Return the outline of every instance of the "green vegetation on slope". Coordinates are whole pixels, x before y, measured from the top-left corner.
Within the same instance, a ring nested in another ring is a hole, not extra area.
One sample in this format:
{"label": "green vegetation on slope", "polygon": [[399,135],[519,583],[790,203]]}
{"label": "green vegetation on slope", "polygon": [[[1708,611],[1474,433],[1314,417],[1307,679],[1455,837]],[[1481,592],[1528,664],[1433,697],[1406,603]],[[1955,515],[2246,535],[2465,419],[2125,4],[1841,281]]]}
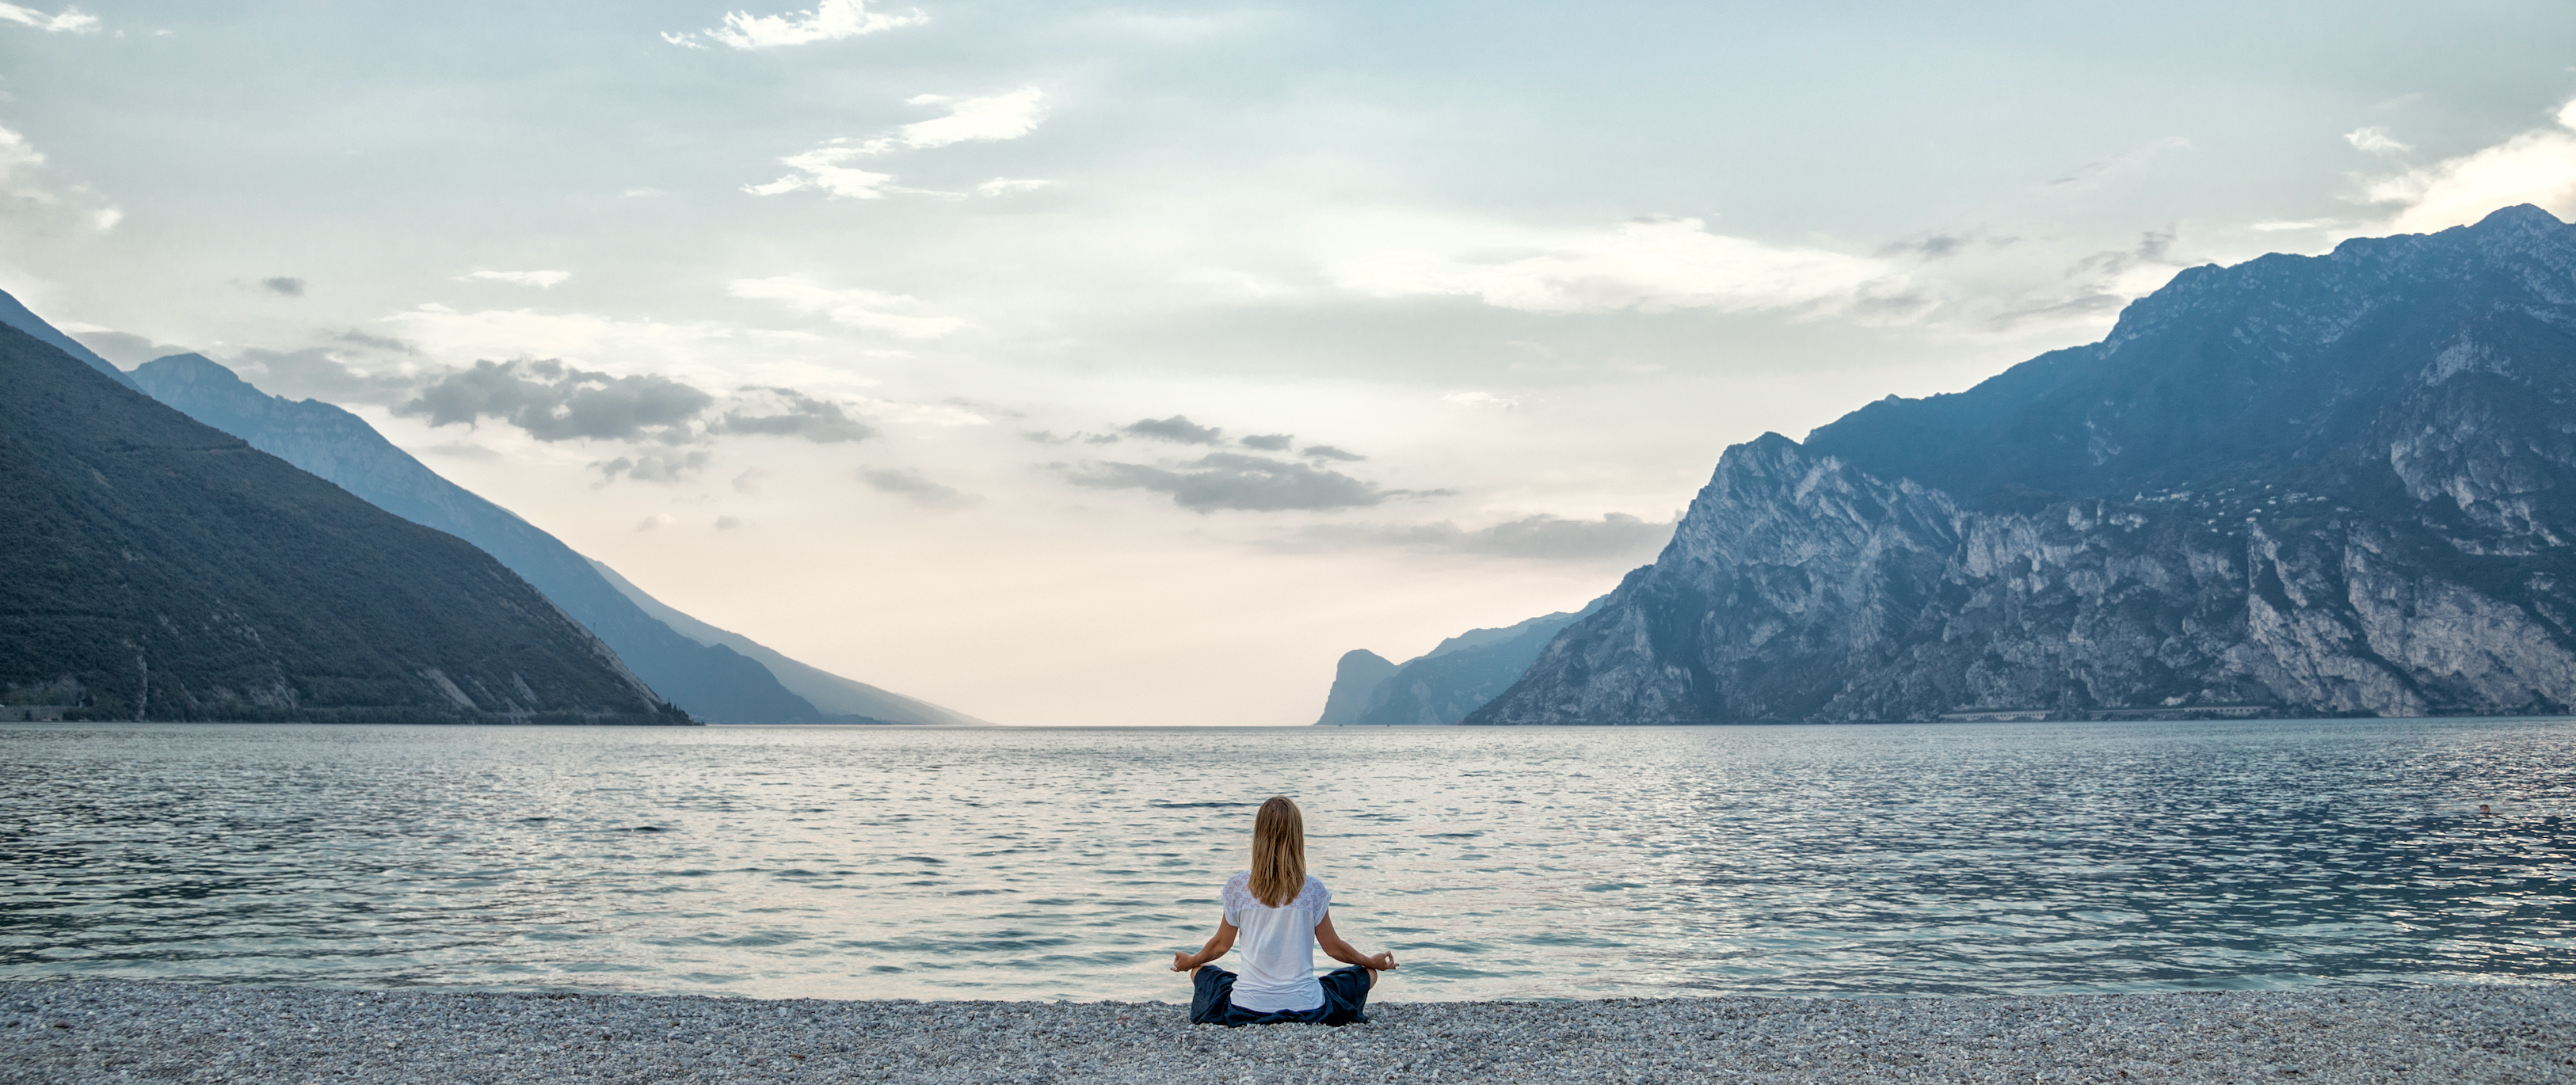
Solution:
{"label": "green vegetation on slope", "polygon": [[144,396],[13,327],[0,330],[0,506],[12,514],[0,568],[0,701],[14,693],[74,704],[88,718],[264,721],[685,723],[593,636],[513,573],[460,539],[410,523]]}

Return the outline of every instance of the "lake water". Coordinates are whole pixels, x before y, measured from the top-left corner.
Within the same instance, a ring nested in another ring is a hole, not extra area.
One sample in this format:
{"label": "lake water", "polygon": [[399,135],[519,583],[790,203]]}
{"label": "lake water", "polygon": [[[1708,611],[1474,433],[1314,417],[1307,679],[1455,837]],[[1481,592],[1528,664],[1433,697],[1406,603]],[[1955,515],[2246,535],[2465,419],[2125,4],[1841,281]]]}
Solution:
{"label": "lake water", "polygon": [[1296,796],[1308,814],[1310,862],[1335,893],[1335,924],[1363,949],[1393,948],[1403,965],[1379,997],[1408,999],[1749,993],[1884,994],[2242,988],[2576,976],[2576,724],[2554,719],[1587,729],[512,729],[205,725],[11,726],[0,738],[0,978],[76,975],[377,987],[580,988],[769,996],[1186,1000],[1187,983],[1163,969],[1214,927],[1220,882],[1244,862],[1253,807],[1272,792]]}

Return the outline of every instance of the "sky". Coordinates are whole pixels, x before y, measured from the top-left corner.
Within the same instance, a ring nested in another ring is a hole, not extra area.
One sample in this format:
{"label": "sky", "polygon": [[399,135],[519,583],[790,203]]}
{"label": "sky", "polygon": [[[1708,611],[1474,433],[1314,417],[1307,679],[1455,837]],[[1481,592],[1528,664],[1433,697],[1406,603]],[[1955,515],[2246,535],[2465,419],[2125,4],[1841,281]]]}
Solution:
{"label": "sky", "polygon": [[1364,647],[1401,662],[1453,634],[1579,607],[1652,558],[1725,447],[1773,431],[1795,437],[1873,399],[1957,390],[2045,350],[2099,340],[2123,306],[2187,267],[2461,224],[2524,201],[2576,219],[2576,8],[2563,3],[1743,4],[921,2],[405,4],[0,3],[0,287],[123,366],[194,349],[274,393],[340,403],[436,470],[602,560],[669,604],[821,667],[1004,724],[1310,724],[1342,652]]}

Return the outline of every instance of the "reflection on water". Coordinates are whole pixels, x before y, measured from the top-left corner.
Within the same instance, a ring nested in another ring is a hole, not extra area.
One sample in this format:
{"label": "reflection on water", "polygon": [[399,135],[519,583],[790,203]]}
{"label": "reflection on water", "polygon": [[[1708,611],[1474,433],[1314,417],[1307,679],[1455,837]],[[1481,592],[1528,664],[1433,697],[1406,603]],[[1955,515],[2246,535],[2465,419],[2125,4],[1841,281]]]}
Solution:
{"label": "reflection on water", "polygon": [[2462,977],[2576,979],[2576,723],[2527,719],[1626,729],[962,730],[776,728],[644,729],[121,725],[0,727],[0,977],[75,974],[377,986],[580,987],[824,997],[1185,999],[1186,984],[1160,969],[1213,925],[1220,882],[1242,863],[1253,806],[1271,792],[1295,795],[1307,809],[1311,860],[1336,893],[1336,926],[1363,948],[1393,947],[1406,965],[1382,996],[1411,999],[1746,992],[1859,994],[2078,991],[2406,982]]}

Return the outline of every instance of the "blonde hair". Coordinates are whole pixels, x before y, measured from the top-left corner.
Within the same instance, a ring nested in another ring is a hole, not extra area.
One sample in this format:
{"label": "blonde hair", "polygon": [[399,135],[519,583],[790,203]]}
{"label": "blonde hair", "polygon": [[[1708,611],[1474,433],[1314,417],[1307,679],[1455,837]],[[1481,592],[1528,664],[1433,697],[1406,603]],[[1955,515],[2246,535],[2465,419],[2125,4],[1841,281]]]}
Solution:
{"label": "blonde hair", "polygon": [[1252,895],[1266,906],[1281,907],[1301,893],[1306,879],[1306,868],[1302,814],[1296,803],[1283,796],[1273,796],[1259,807],[1254,826],[1249,886]]}

